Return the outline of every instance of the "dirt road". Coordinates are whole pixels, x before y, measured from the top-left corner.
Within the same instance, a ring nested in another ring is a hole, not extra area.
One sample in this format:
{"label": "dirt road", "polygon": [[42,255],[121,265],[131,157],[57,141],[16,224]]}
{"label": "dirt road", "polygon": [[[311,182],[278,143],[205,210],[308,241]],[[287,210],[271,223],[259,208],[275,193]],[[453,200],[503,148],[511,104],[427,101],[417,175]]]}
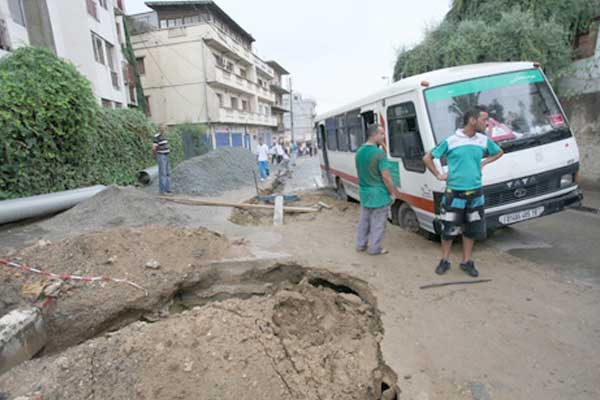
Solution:
{"label": "dirt road", "polygon": [[[354,234],[358,213],[358,204],[339,202],[322,193],[320,198],[334,209],[323,210],[313,218],[290,218],[280,227],[263,224],[238,225],[230,221],[229,210],[206,207],[177,206],[172,210],[186,215],[189,224],[196,228],[200,226],[223,233],[231,240],[245,238],[244,247],[255,255],[286,255],[300,264],[348,274],[367,282],[380,310],[384,331],[382,353],[384,361],[398,374],[403,399],[425,400],[430,399],[533,399],[565,399],[590,400],[600,398],[600,317],[597,308],[600,298],[600,287],[567,279],[554,269],[519,258],[504,251],[491,241],[478,246],[475,255],[482,278],[493,279],[487,283],[420,290],[420,286],[431,283],[470,279],[458,269],[459,251],[458,245],[453,255],[453,267],[447,275],[439,277],[432,272],[439,258],[439,245],[390,225],[384,245],[391,251],[388,255],[375,257],[354,251]],[[312,185],[307,176],[316,173],[315,160],[307,161],[301,159],[295,175],[286,188],[307,189]],[[227,200],[250,198],[251,191],[227,195]],[[43,238],[43,232],[31,230],[30,241]],[[11,232],[1,237],[9,238],[14,234],[23,240],[22,232]],[[318,198],[311,193],[310,202]]]}

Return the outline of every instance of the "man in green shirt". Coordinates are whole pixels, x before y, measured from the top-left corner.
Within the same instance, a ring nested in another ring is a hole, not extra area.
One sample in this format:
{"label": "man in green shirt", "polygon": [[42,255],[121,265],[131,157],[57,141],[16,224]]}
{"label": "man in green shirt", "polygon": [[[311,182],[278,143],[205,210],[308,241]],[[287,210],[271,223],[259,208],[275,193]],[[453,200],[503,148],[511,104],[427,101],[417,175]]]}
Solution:
{"label": "man in green shirt", "polygon": [[390,205],[394,196],[398,197],[399,193],[394,186],[388,167],[388,162],[385,152],[378,147],[385,144],[385,134],[383,128],[376,126],[370,126],[367,131],[368,141],[357,150],[355,161],[357,171],[361,209],[359,222],[357,230],[357,241],[356,248],[358,252],[367,250],[370,255],[387,254],[387,250],[381,247],[381,243],[384,237]]}
{"label": "man in green shirt", "polygon": [[[485,108],[478,107],[463,113],[463,129],[459,129],[452,135],[440,143],[429,153],[424,156],[423,160],[428,169],[439,180],[447,182],[445,192],[441,199],[440,210],[440,217],[442,224],[442,258],[435,271],[439,275],[444,274],[450,267],[449,257],[452,243],[454,238],[462,234],[463,240],[463,261],[459,267],[473,278],[479,275],[471,258],[475,239],[484,239],[486,235],[484,208],[485,200],[482,190],[481,172],[484,166],[498,160],[503,154],[502,149],[494,142],[482,133],[487,126],[488,114]],[[432,159],[446,157],[448,166],[448,174],[441,174],[434,164]]]}

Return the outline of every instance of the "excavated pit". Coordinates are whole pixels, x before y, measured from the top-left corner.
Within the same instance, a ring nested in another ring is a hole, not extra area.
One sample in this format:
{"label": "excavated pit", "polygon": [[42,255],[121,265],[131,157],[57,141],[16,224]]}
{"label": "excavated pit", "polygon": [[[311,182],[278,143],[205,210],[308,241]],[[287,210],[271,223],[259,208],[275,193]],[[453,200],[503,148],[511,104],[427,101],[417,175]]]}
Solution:
{"label": "excavated pit", "polygon": [[[25,250],[18,255],[38,265],[43,260],[47,269],[72,273],[76,265],[85,273],[107,272],[126,275],[145,287],[148,293],[120,285],[82,284],[72,285],[45,312],[49,338],[46,348],[39,357],[18,366],[0,376],[0,397],[40,396],[44,399],[186,399],[190,398],[375,399],[398,399],[397,376],[383,361],[380,346],[384,331],[375,298],[364,281],[349,276],[287,262],[251,258],[245,249],[205,230],[176,230],[155,228],[125,229],[85,235],[58,243]],[[144,269],[143,262],[153,257],[161,261],[159,270]],[[14,282],[32,281],[19,273]],[[133,247],[131,240],[147,243]]]}
{"label": "excavated pit", "polygon": [[[306,221],[312,221],[319,217],[320,213],[342,213],[348,209],[351,205],[347,202],[338,200],[332,191],[328,190],[322,190],[297,194],[300,200],[283,204],[295,207],[309,207],[322,208],[318,213],[285,213],[284,220],[284,224],[287,224]],[[255,209],[234,209],[229,219],[233,223],[244,226],[266,226],[273,225],[273,210]],[[255,204],[259,204],[254,197],[247,200],[246,203]],[[319,205],[319,203],[323,203],[332,208],[327,208]]]}

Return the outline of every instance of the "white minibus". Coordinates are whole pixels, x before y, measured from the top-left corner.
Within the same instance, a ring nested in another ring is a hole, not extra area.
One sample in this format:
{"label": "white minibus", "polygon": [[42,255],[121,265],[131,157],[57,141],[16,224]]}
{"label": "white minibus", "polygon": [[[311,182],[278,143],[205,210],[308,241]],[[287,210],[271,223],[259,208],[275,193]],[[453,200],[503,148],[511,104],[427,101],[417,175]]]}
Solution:
{"label": "white minibus", "polygon": [[[315,125],[323,177],[334,184],[340,197],[359,199],[354,154],[365,139],[365,129],[373,123],[383,127],[386,133],[387,153],[395,183],[402,195],[391,207],[391,220],[409,231],[420,231],[431,237],[439,233],[438,219],[440,198],[445,189],[445,183],[439,181],[427,170],[422,160],[423,155],[461,127],[462,115],[468,108],[478,105],[488,107],[490,118],[485,134],[501,146],[505,153],[503,157],[483,170],[483,188],[486,200],[486,221],[488,230],[555,213],[569,206],[580,204],[582,196],[576,182],[579,165],[579,153],[575,139],[563,110],[539,64],[530,62],[509,62],[468,65],[439,70],[403,79],[370,96],[318,116]],[[447,171],[445,160],[434,160],[440,170]]]}

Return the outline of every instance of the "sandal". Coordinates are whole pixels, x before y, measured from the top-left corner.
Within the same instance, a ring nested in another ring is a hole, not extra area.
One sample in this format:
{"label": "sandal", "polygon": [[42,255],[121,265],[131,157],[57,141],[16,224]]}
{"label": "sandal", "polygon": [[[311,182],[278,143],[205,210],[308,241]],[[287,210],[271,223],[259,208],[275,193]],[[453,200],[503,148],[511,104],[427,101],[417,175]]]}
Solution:
{"label": "sandal", "polygon": [[390,252],[387,249],[383,248],[378,252],[376,253],[369,253],[369,255],[374,255],[372,256],[381,255],[387,254]]}

